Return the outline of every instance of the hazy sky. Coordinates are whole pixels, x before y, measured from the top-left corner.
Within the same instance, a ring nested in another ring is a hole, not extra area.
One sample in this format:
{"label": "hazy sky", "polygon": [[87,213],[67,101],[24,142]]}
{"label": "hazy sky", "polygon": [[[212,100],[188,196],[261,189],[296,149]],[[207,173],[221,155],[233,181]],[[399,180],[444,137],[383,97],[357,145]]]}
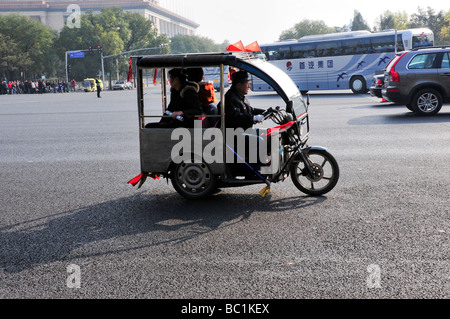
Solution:
{"label": "hazy sky", "polygon": [[450,10],[450,4],[448,0],[413,0],[375,1],[323,0],[259,0],[253,1],[239,0],[160,0],[160,4],[197,22],[200,26],[197,30],[197,35],[207,37],[218,43],[228,40],[232,43],[242,40],[245,45],[255,41],[261,44],[277,41],[281,32],[290,28],[303,19],[323,20],[329,27],[349,25],[355,10],[359,11],[368,24],[373,27],[377,18],[387,10],[394,12],[405,12],[410,15],[418,12],[418,7],[425,9],[430,6],[437,12]]}

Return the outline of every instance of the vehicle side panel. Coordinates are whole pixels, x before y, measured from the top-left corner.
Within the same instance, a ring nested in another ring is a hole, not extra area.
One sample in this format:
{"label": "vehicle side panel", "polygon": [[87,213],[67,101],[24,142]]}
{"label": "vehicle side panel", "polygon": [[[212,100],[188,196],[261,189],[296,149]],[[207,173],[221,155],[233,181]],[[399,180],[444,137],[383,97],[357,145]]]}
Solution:
{"label": "vehicle side panel", "polygon": [[444,95],[444,99],[449,102],[450,99],[450,53],[449,51],[444,57],[444,61],[441,63],[441,67],[438,71],[438,75],[440,79],[440,81],[444,86],[445,93]]}
{"label": "vehicle side panel", "polygon": [[[172,149],[178,144],[186,141],[176,133],[172,140],[172,134],[175,129],[165,128],[144,128],[140,130],[140,142],[141,164],[141,172],[165,174],[168,170],[173,161],[172,156]],[[209,165],[213,174],[222,175],[225,170],[225,165],[220,163],[213,163]],[[201,159],[206,146],[214,142],[214,136],[211,141],[202,139],[202,143],[201,154],[196,154],[196,159]],[[194,143],[194,129],[181,129],[184,130],[188,130],[191,144],[191,151],[193,154],[195,150]],[[200,131],[205,135],[205,128]]]}

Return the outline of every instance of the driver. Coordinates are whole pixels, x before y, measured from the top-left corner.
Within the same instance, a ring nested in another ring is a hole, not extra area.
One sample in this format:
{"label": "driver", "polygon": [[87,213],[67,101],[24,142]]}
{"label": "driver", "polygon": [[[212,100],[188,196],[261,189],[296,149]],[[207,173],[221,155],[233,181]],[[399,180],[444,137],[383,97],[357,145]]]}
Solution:
{"label": "driver", "polygon": [[241,127],[245,130],[252,127],[253,124],[263,121],[264,117],[262,114],[265,110],[251,107],[246,95],[248,94],[250,87],[248,73],[244,71],[239,71],[232,74],[232,86],[225,95],[225,120],[227,128],[236,128]]}

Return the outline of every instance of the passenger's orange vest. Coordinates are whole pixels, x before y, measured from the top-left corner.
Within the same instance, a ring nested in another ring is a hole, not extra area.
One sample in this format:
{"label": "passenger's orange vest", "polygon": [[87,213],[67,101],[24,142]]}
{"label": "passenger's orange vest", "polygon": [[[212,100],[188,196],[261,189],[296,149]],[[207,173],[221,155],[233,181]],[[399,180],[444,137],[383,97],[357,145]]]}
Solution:
{"label": "passenger's orange vest", "polygon": [[198,94],[203,107],[206,107],[213,103],[217,103],[218,102],[216,98],[215,93],[214,86],[212,82],[203,82],[199,83],[199,85],[200,89]]}

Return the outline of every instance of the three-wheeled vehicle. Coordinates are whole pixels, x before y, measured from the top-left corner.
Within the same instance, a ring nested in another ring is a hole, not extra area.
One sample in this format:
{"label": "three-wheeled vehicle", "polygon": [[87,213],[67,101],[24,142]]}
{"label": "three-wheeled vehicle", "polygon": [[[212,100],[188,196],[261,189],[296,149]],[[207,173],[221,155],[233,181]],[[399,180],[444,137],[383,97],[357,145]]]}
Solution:
{"label": "three-wheeled vehicle", "polygon": [[[84,91],[87,92],[92,92],[96,91],[96,82],[94,78],[86,78],[83,83]],[[103,89],[103,83],[100,84],[102,91]]]}
{"label": "three-wheeled vehicle", "polygon": [[[335,159],[324,147],[306,145],[309,136],[308,101],[304,100],[297,87],[286,73],[261,58],[249,54],[233,53],[210,53],[202,54],[162,55],[133,57],[136,65],[141,174],[129,181],[129,184],[142,186],[148,177],[155,179],[163,178],[170,179],[175,190],[187,199],[199,199],[211,195],[217,188],[236,187],[261,183],[264,187],[260,193],[264,197],[269,193],[271,184],[283,181],[290,175],[294,184],[300,191],[313,196],[320,196],[332,190],[339,180],[339,168]],[[220,67],[222,80],[218,101],[218,115],[199,114],[194,128],[145,128],[148,122],[159,120],[166,115],[167,106],[170,96],[167,86],[167,71],[172,68],[201,68]],[[230,129],[225,121],[225,92],[223,71],[226,66],[237,68],[267,82],[280,97],[275,102],[283,105],[268,106],[264,114],[263,126],[246,130]],[[155,114],[155,105],[146,105],[148,93],[144,88],[143,82],[146,72],[155,69],[161,70],[161,106],[157,106]],[[211,116],[216,118],[215,125],[209,125]]]}

